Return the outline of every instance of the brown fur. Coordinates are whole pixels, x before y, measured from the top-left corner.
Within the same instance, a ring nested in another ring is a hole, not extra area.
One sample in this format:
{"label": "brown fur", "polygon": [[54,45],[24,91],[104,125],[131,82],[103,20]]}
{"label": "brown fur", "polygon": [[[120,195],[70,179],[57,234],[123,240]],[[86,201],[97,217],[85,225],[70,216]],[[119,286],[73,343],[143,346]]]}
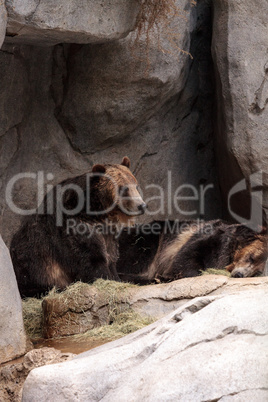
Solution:
{"label": "brown fur", "polygon": [[148,279],[154,279],[164,274],[164,272],[169,272],[172,265],[175,257],[181,249],[189,240],[193,235],[197,229],[191,228],[185,231],[180,234],[178,234],[176,238],[171,242],[167,245],[163,242],[163,238],[160,239],[160,243],[159,248],[153,262],[149,267],[148,272]]}
{"label": "brown fur", "polygon": [[58,288],[65,288],[70,283],[70,279],[68,276],[60,266],[55,262],[50,265],[47,265],[46,270],[49,286],[53,287],[56,283]]}
{"label": "brown fur", "polygon": [[[11,243],[10,251],[21,295],[26,296],[31,296],[43,294],[54,286],[61,289],[76,281],[91,282],[98,278],[103,278],[119,280],[116,268],[116,263],[118,256],[118,240],[116,234],[118,223],[126,223],[144,212],[146,206],[137,189],[137,181],[129,170],[130,162],[128,158],[124,157],[121,165],[101,164],[94,165],[90,174],[85,174],[65,180],[53,188],[50,193],[46,195],[43,201],[44,211],[48,211],[49,201],[56,200],[52,204],[53,210],[43,214],[37,214],[27,217],[19,230],[14,236]],[[72,186],[78,187],[84,196],[80,210],[70,214],[78,204],[79,196]],[[79,224],[86,230],[78,231]],[[57,192],[60,187],[62,193]]]}
{"label": "brown fur", "polygon": [[[120,257],[118,263],[118,271],[123,279],[143,284],[154,281],[170,281],[186,277],[198,276],[203,271],[209,268],[226,269],[235,277],[255,276],[264,272],[266,260],[268,256],[266,227],[261,234],[242,224],[229,224],[221,220],[204,222],[196,221],[179,222],[175,231],[171,221],[157,222],[136,227],[132,234],[123,233],[120,242]],[[160,231],[152,230],[157,223],[160,227]],[[152,229],[151,233],[148,227]]]}
{"label": "brown fur", "polygon": [[249,277],[254,276],[263,273],[265,268],[266,259],[268,258],[268,254],[267,237],[261,235],[256,237],[254,241],[242,248],[239,248],[235,253],[233,262],[225,268],[235,277],[240,277],[238,276]]}

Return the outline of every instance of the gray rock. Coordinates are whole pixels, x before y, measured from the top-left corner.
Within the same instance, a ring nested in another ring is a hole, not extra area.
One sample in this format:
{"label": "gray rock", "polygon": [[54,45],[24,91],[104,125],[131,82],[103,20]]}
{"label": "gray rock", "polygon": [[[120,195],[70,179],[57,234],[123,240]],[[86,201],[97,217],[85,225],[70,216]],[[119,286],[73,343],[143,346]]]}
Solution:
{"label": "gray rock", "polygon": [[[127,39],[108,44],[85,46],[73,50],[73,55],[68,67],[68,81],[65,88],[65,95],[62,105],[60,105],[58,117],[63,127],[74,147],[84,153],[93,153],[109,146],[114,146],[121,140],[134,134],[137,129],[145,123],[162,108],[165,103],[175,95],[182,92],[188,76],[191,60],[189,56],[180,54],[179,48],[189,52],[190,44],[191,19],[186,20],[178,16],[173,18],[172,25],[180,24],[181,35],[176,40],[177,51],[172,49],[168,38],[163,31],[164,27],[160,26],[161,38],[160,46],[157,35],[151,34],[148,39],[146,34],[142,35],[134,45],[135,34],[129,35]],[[181,6],[183,10],[189,4],[188,0],[183,0]]]}
{"label": "gray rock", "polygon": [[[267,2],[262,2],[247,0],[217,0],[213,1],[214,15],[212,48],[216,74],[217,101],[218,105],[217,114],[217,155],[220,171],[220,180],[226,205],[229,190],[238,182],[244,179],[243,185],[247,184],[247,189],[233,197],[232,210],[240,216],[248,214],[250,201],[248,192],[252,190],[257,197],[258,191],[263,190],[263,203],[267,214],[268,210],[268,138],[267,134],[268,126],[268,64],[267,49],[268,45]],[[250,182],[251,175],[259,171],[263,171],[263,177],[255,181],[255,190],[254,184]]]}
{"label": "gray rock", "polygon": [[[18,174],[26,172],[35,173],[39,171],[44,172],[44,186],[40,186],[45,194],[48,189],[47,185],[55,184],[68,177],[75,176],[90,169],[90,163],[85,157],[73,150],[54,115],[55,104],[51,95],[51,84],[53,68],[53,56],[56,49],[50,48],[4,45],[0,55],[0,66],[3,73],[0,77],[0,86],[2,90],[0,94],[0,148],[1,152],[0,163],[0,183],[1,193],[0,206],[2,212],[0,218],[4,240],[8,241],[18,226],[22,216],[9,207],[5,192],[9,180]],[[21,178],[12,187],[12,200],[15,206],[24,210],[36,208],[38,201],[38,181],[33,179]]]}
{"label": "gray rock", "polygon": [[38,367],[45,365],[62,362],[70,359],[74,357],[74,354],[70,353],[61,353],[60,351],[53,348],[44,347],[44,348],[32,350],[26,354],[23,358],[22,362],[10,362],[10,364],[7,363],[0,368],[0,400],[5,401],[20,402],[22,397],[22,390],[23,384],[27,376],[32,369]]}
{"label": "gray rock", "polygon": [[6,362],[22,355],[26,352],[26,339],[23,322],[21,299],[19,293],[14,271],[8,250],[0,235],[0,364]]}
{"label": "gray rock", "polygon": [[20,0],[6,0],[6,5],[8,13],[7,33],[8,41],[15,43],[23,43],[40,45],[53,45],[57,43],[100,43],[118,39],[126,36],[130,31],[134,29],[139,8],[139,4],[137,0],[132,1],[126,0],[109,1],[107,0],[69,0],[67,4],[65,1],[41,0],[29,0],[21,2]]}
{"label": "gray rock", "polygon": [[1,90],[0,99],[0,138],[2,142],[1,145],[1,158],[5,158],[5,162],[1,160],[0,168],[5,169],[8,165],[8,161],[6,158],[13,157],[14,151],[9,149],[11,141],[16,149],[16,139],[17,127],[27,112],[27,106],[29,101],[28,78],[26,64],[17,49],[11,48],[7,48],[4,44],[2,51],[0,51],[0,67],[1,71],[0,80],[0,86]]}
{"label": "gray rock", "polygon": [[191,299],[198,297],[209,295],[226,295],[251,290],[255,288],[259,290],[268,291],[268,278],[264,277],[235,279],[219,275],[205,275],[200,277],[186,278],[182,279],[165,284],[142,286],[128,290],[128,302],[130,307],[141,315],[150,316],[156,319],[162,318],[167,314],[184,305]]}
{"label": "gray rock", "polygon": [[0,49],[4,41],[6,32],[7,18],[7,14],[4,1],[0,3]]}
{"label": "gray rock", "polygon": [[267,399],[268,377],[267,361],[268,357],[268,327],[267,292],[255,290],[226,296],[211,296],[195,299],[168,316],[133,334],[80,355],[72,361],[47,367],[38,368],[32,371],[26,380],[23,391],[23,402],[76,400],[83,401],[109,401],[113,400],[122,401],[206,401],[224,399],[229,400],[234,394],[237,401],[248,395],[252,400]]}
{"label": "gray rock", "polygon": [[24,356],[23,361],[23,365],[26,370],[31,371],[32,369],[46,365],[62,362],[67,360],[71,360],[76,355],[72,353],[62,353],[61,351],[54,348],[48,347],[44,347],[39,349],[34,349],[30,351]]}

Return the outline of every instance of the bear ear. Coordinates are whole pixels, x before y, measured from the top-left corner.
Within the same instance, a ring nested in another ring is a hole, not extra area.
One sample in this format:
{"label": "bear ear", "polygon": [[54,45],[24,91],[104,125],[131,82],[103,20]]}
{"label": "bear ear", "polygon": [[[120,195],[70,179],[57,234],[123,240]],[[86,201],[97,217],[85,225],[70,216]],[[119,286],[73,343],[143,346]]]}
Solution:
{"label": "bear ear", "polygon": [[94,166],[93,164],[92,171],[94,173],[105,173],[106,171],[106,169],[104,165],[100,164],[95,164]]}
{"label": "bear ear", "polygon": [[125,156],[122,161],[121,164],[122,165],[128,167],[126,168],[130,168],[130,159],[126,156]]}

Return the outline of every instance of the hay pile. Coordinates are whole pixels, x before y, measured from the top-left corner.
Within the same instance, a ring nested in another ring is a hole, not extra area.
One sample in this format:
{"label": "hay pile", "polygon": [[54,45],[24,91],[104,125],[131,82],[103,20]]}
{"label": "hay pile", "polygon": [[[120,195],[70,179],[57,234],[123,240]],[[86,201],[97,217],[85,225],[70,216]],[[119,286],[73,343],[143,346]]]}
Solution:
{"label": "hay pile", "polygon": [[35,339],[42,338],[42,324],[43,320],[42,307],[42,299],[31,298],[27,298],[22,300],[22,305],[24,325],[26,333],[29,337],[31,339]]}
{"label": "hay pile", "polygon": [[156,321],[151,317],[144,317],[129,308],[127,311],[122,312],[115,316],[113,321],[111,324],[98,327],[86,332],[83,334],[79,334],[74,336],[77,341],[84,340],[88,338],[95,340],[107,340],[111,341],[119,338],[136,331]]}
{"label": "hay pile", "polygon": [[30,298],[22,300],[23,310],[23,314],[25,329],[28,336],[33,340],[43,337],[43,317],[42,304],[43,300],[57,297],[60,303],[64,304],[67,299],[72,298],[77,306],[79,306],[80,295],[85,287],[89,288],[93,287],[106,296],[109,312],[109,325],[104,325],[93,329],[82,334],[74,335],[77,341],[81,340],[85,341],[88,337],[94,340],[102,339],[113,340],[140,329],[154,321],[154,319],[141,316],[130,308],[128,301],[128,289],[135,287],[137,285],[106,280],[99,279],[91,285],[80,282],[75,283],[62,292],[58,292],[56,289],[52,289],[46,296],[40,299]]}

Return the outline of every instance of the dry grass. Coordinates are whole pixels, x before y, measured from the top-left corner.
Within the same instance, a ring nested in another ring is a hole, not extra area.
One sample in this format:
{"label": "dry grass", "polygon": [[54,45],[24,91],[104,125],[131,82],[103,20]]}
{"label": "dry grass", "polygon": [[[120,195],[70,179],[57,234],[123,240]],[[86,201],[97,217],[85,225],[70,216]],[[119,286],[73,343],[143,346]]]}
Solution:
{"label": "dry grass", "polygon": [[[113,322],[118,315],[122,313],[122,310],[125,310],[129,308],[128,303],[128,298],[127,293],[128,289],[133,288],[138,286],[128,283],[112,281],[108,280],[98,279],[93,284],[97,289],[106,295],[109,308],[109,316],[110,322]],[[123,300],[124,305],[121,304]]]}
{"label": "dry grass", "polygon": [[230,272],[225,269],[220,269],[210,268],[208,269],[204,270],[206,271],[201,271],[201,275],[223,275],[229,277],[231,276]]}
{"label": "dry grass", "polygon": [[54,288],[46,296],[41,299],[30,298],[22,300],[23,310],[23,314],[25,329],[28,336],[32,339],[42,338],[42,324],[43,320],[42,303],[43,300],[51,297],[57,297],[60,301],[63,304],[72,298],[76,305],[79,306],[80,298],[80,294],[83,294],[84,289],[93,286],[101,292],[107,299],[107,303],[109,307],[109,317],[110,325],[105,325],[89,331],[84,334],[76,335],[76,341],[85,340],[88,338],[113,340],[139,329],[153,322],[153,318],[144,318],[129,308],[128,299],[128,289],[136,287],[138,285],[99,279],[91,285],[81,282],[77,282],[68,287],[65,291],[59,292]]}
{"label": "dry grass", "polygon": [[106,325],[99,327],[97,327],[82,334],[75,335],[75,339],[78,341],[84,341],[87,339],[99,340],[101,339],[109,341],[117,339],[142,328],[154,322],[156,320],[151,317],[140,316],[138,313],[129,308],[127,310],[118,314],[114,316],[114,321],[110,325]]}
{"label": "dry grass", "polygon": [[42,308],[42,299],[30,298],[29,298],[22,300],[23,317],[26,334],[32,339],[37,339],[42,337],[42,323],[43,319]]}

